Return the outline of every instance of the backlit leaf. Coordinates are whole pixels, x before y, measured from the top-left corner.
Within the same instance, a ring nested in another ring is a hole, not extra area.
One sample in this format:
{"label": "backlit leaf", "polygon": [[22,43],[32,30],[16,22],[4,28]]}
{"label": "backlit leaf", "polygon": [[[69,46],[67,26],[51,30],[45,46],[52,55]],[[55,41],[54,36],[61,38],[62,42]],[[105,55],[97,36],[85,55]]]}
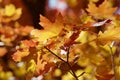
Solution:
{"label": "backlit leaf", "polygon": [[94,5],[96,4],[90,1],[89,5],[88,3],[88,8],[86,9],[90,14],[90,15],[94,16],[94,17],[99,19],[108,18],[113,15],[113,14],[116,10],[118,8],[113,8],[111,7],[111,3],[109,1],[105,0],[104,0],[104,2],[97,7],[98,6]]}
{"label": "backlit leaf", "polygon": [[50,31],[47,31],[34,29],[34,30],[31,31],[31,34],[34,38],[35,39],[38,41],[45,41],[49,38],[56,36],[56,34]]}
{"label": "backlit leaf", "polygon": [[33,35],[33,37],[38,38],[38,41],[43,41],[47,40],[47,39],[58,35],[62,30],[64,26],[62,18],[63,17],[59,14],[56,18],[55,22],[52,22],[45,17],[41,15],[40,16],[40,25],[45,29],[41,30],[36,30],[38,29],[32,30],[31,35]]}
{"label": "backlit leaf", "polygon": [[113,41],[117,41],[120,40],[120,34],[119,36],[120,31],[120,27],[116,27],[118,28],[114,28],[106,30],[103,34],[101,31],[98,35],[97,41],[101,44],[103,44],[103,45],[107,43],[109,43]]}

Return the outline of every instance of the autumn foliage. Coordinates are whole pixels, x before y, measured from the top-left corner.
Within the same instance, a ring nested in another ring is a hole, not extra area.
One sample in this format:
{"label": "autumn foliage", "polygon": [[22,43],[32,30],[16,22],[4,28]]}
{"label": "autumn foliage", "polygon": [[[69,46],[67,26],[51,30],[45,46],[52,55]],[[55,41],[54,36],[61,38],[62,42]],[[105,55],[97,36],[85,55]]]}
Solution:
{"label": "autumn foliage", "polygon": [[[6,43],[7,44],[0,48],[0,55],[1,57],[8,51],[6,47],[18,39],[15,36],[17,36],[21,38],[19,40],[20,44],[16,43],[16,51],[12,51],[15,52],[11,55],[12,59],[16,62],[14,64],[18,63],[18,64],[22,63],[22,64],[18,70],[19,71],[21,72],[21,75],[15,71],[13,76],[17,75],[18,76],[25,76],[21,79],[26,80],[36,79],[41,80],[119,80],[120,78],[120,56],[119,51],[120,37],[119,32],[120,34],[120,15],[116,13],[117,9],[117,7],[113,7],[111,2],[109,0],[105,0],[100,4],[98,6],[94,0],[89,0],[88,7],[84,9],[80,10],[81,15],[75,15],[73,10],[72,16],[66,12],[66,14],[59,13],[56,13],[55,19],[51,20],[44,16],[40,15],[40,20],[39,24],[44,28],[42,29],[32,29],[34,28],[28,26],[24,27],[17,23],[16,22],[15,27],[11,27],[4,25],[0,27],[6,26],[5,27],[0,29],[0,37],[2,42]],[[0,22],[7,22],[7,23],[12,20],[16,20],[20,15],[20,9],[17,9],[16,10],[13,5],[10,5],[5,7],[15,9],[14,14],[13,12],[9,13],[3,13],[7,15],[0,15],[1,16],[2,16],[2,21]],[[14,33],[8,33],[4,30],[9,30],[8,29]],[[25,36],[29,39],[21,39]],[[0,69],[1,73],[4,69]],[[0,65],[0,67],[5,67],[2,65]],[[74,14],[75,18],[72,17]],[[19,70],[22,68],[24,70]],[[14,16],[19,15],[16,17]]]}

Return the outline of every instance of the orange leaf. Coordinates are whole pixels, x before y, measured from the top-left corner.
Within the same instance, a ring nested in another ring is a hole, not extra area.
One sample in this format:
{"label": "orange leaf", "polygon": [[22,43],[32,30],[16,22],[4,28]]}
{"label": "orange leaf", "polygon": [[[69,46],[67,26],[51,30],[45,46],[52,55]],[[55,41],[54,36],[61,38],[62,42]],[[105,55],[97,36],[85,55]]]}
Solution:
{"label": "orange leaf", "polygon": [[62,30],[64,26],[63,20],[61,15],[59,14],[56,18],[55,22],[52,22],[45,17],[41,15],[40,16],[40,22],[41,20],[40,25],[43,26],[44,29],[43,30],[39,30],[35,29],[31,31],[31,35],[36,38],[37,38],[37,41],[43,41],[47,40],[47,39],[58,35],[58,33],[59,35]]}
{"label": "orange leaf", "polygon": [[40,59],[41,54],[40,56],[39,52],[37,58],[36,70],[38,73],[43,70],[45,69],[45,65],[48,63],[42,59]]}
{"label": "orange leaf", "polygon": [[55,22],[52,22],[45,17],[41,15],[40,16],[40,23],[38,23],[42,26],[43,26],[44,29],[50,31],[54,33],[59,33],[62,29],[64,25],[63,22],[63,18],[61,14],[58,14],[58,15],[55,20]]}
{"label": "orange leaf", "polygon": [[31,47],[36,47],[38,43],[39,42],[35,42],[31,40],[25,40],[21,42],[28,48]]}
{"label": "orange leaf", "polygon": [[15,52],[12,56],[13,60],[16,61],[21,61],[22,58],[29,55],[29,51],[25,49],[23,50],[17,50],[17,52]]}

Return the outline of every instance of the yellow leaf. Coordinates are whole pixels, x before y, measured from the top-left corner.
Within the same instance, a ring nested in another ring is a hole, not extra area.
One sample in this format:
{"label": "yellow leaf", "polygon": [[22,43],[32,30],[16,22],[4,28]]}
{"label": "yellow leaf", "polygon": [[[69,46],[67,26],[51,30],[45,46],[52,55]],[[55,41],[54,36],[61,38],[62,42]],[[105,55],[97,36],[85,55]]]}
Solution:
{"label": "yellow leaf", "polygon": [[34,60],[32,58],[29,63],[30,64],[27,70],[29,72],[30,71],[34,72],[36,69],[36,64]]}
{"label": "yellow leaf", "polygon": [[19,19],[22,13],[22,9],[20,8],[16,9],[16,10],[12,19],[15,20]]}
{"label": "yellow leaf", "polygon": [[23,9],[20,8],[16,9],[16,13],[17,15],[21,15],[22,11],[22,10]]}
{"label": "yellow leaf", "polygon": [[31,31],[31,34],[34,38],[35,39],[38,41],[45,41],[49,38],[55,36],[56,36],[56,34],[52,32],[48,31],[40,30],[35,29]]}
{"label": "yellow leaf", "polygon": [[96,38],[95,34],[92,34],[87,31],[81,31],[81,34],[80,32],[79,37],[74,41],[78,41],[82,43],[83,43],[83,44],[93,40]]}
{"label": "yellow leaf", "polygon": [[97,41],[101,44],[104,44],[102,45],[109,43],[113,42],[111,41],[116,41],[120,40],[120,33],[119,35],[120,31],[120,27],[115,28],[109,29],[107,30],[103,33],[100,32],[98,35]]}
{"label": "yellow leaf", "polygon": [[[8,23],[6,22],[14,21],[20,18],[22,13],[22,9],[21,8],[17,8],[12,4],[8,4],[10,5],[6,5],[5,8],[4,10],[3,8],[4,13],[3,11],[2,15],[3,13],[3,17],[1,18],[2,22]],[[2,9],[1,11],[2,12]]]}
{"label": "yellow leaf", "polygon": [[5,8],[5,15],[10,17],[10,16],[14,15],[15,11],[15,6],[12,4],[8,4],[10,5],[6,5]]}
{"label": "yellow leaf", "polygon": [[112,15],[116,10],[118,8],[112,8],[111,3],[106,0],[104,0],[104,2],[100,5],[98,7],[95,5],[96,4],[90,1],[89,5],[88,3],[88,8],[86,9],[90,14],[91,15],[99,19],[109,18],[111,15],[112,17]]}

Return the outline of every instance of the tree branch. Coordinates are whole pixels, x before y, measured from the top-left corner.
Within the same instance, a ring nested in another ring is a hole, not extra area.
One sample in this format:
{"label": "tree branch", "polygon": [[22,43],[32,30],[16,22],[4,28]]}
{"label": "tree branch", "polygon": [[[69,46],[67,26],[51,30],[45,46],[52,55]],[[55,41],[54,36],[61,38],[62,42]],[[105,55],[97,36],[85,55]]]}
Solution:
{"label": "tree branch", "polygon": [[78,78],[71,66],[68,61],[69,59],[68,60],[69,56],[69,51],[67,57],[67,61],[64,60],[53,52],[49,49],[47,47],[43,47],[46,49],[52,54],[62,61],[66,64],[67,64],[67,65],[70,69],[72,72],[73,73],[70,72],[74,77],[76,80],[78,80]]}

